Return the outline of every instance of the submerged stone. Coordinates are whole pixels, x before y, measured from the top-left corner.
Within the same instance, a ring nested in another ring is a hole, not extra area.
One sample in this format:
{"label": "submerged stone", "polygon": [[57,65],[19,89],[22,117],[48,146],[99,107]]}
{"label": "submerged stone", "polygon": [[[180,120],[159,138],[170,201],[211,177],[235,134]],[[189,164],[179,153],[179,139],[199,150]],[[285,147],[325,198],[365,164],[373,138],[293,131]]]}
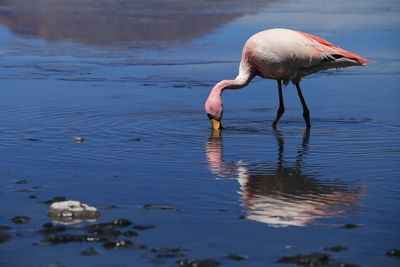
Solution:
{"label": "submerged stone", "polygon": [[8,234],[0,234],[0,243],[3,243],[8,241],[14,238],[14,237]]}
{"label": "submerged stone", "polygon": [[155,226],[151,225],[136,225],[132,227],[133,229],[140,230],[146,230],[155,228]]}
{"label": "submerged stone", "polygon": [[329,264],[328,267],[359,267],[361,266],[356,264],[340,263],[336,263],[334,264]]}
{"label": "submerged stone", "polygon": [[12,217],[12,221],[16,224],[26,224],[30,222],[32,220],[29,217],[25,216],[17,216],[13,218]]}
{"label": "submerged stone", "polygon": [[101,253],[99,252],[93,248],[90,247],[86,249],[81,252],[81,255],[86,256],[93,256],[98,255]]}
{"label": "submerged stone", "polygon": [[156,209],[160,210],[175,211],[180,211],[180,210],[171,206],[163,205],[157,205],[145,204],[147,205],[143,205],[142,208],[148,210]]}
{"label": "submerged stone", "polygon": [[217,261],[208,259],[198,260],[194,260],[186,259],[184,260],[180,260],[176,262],[180,267],[214,267],[220,265],[221,263]]}
{"label": "submerged stone", "polygon": [[345,224],[340,227],[347,229],[351,229],[363,227],[366,225],[360,224]]}
{"label": "submerged stone", "polygon": [[76,142],[81,143],[87,140],[83,137],[75,137],[72,139]]}
{"label": "submerged stone", "polygon": [[83,235],[63,234],[59,234],[55,235],[50,235],[45,238],[44,241],[47,242],[51,244],[55,244],[73,242],[105,242],[108,240],[107,239],[95,236]]}
{"label": "submerged stone", "polygon": [[185,255],[180,253],[168,253],[164,254],[158,254],[157,257],[160,258],[180,258],[185,257]]}
{"label": "submerged stone", "polygon": [[0,231],[5,231],[13,229],[12,228],[12,227],[4,225],[0,225]]}
{"label": "submerged stone", "polygon": [[151,252],[156,253],[173,252],[177,252],[190,251],[192,250],[180,247],[164,247],[162,248],[154,248],[149,251]]}
{"label": "submerged stone", "polygon": [[34,191],[30,189],[21,189],[17,190],[14,192],[19,192],[30,193]]}
{"label": "submerged stone", "polygon": [[400,258],[400,250],[396,249],[393,249],[388,251],[384,254],[387,256],[396,257],[396,258]]}
{"label": "submerged stone", "polygon": [[54,226],[54,225],[50,223],[47,223],[42,226],[44,228],[38,232],[40,232],[44,234],[48,234],[55,233],[64,232],[68,229],[64,226]]}
{"label": "submerged stone", "polygon": [[32,141],[39,141],[42,139],[38,138],[30,137],[26,137],[25,140]]}
{"label": "submerged stone", "polygon": [[157,265],[166,263],[165,262],[165,261],[157,259],[153,259],[148,261],[150,262],[148,263],[156,264]]}
{"label": "submerged stone", "polygon": [[108,210],[114,209],[119,207],[115,205],[110,205],[106,206],[99,209]]}
{"label": "submerged stone", "polygon": [[298,254],[290,256],[284,256],[278,260],[278,263],[290,263],[298,265],[309,266],[321,266],[327,265],[330,260],[330,259],[329,255],[321,253],[313,253],[311,254]]}
{"label": "submerged stone", "polygon": [[68,224],[75,223],[83,221],[94,221],[98,218],[100,214],[95,207],[89,206],[78,201],[63,201],[59,202],[55,202],[51,205],[49,209],[48,216],[55,222],[59,223]]}
{"label": "submerged stone", "polygon": [[54,197],[51,199],[44,201],[38,203],[47,204],[52,204],[56,202],[68,201],[67,200],[67,198],[63,196],[58,196]]}
{"label": "submerged stone", "polygon": [[121,240],[116,242],[112,241],[108,241],[103,244],[103,245],[106,249],[119,248],[124,249],[134,247],[134,243],[128,240]]}
{"label": "submerged stone", "polygon": [[89,232],[94,234],[97,235],[108,236],[112,237],[116,237],[122,234],[121,233],[119,230],[115,229],[100,225],[97,225],[90,227]]}
{"label": "submerged stone", "polygon": [[123,234],[127,237],[131,237],[136,236],[139,234],[137,232],[133,231],[127,231]]}
{"label": "submerged stone", "polygon": [[331,247],[324,247],[323,250],[328,251],[339,252],[348,250],[348,248],[343,246],[335,246]]}
{"label": "submerged stone", "polygon": [[224,258],[238,261],[245,260],[248,258],[248,257],[244,255],[232,254],[227,254],[229,255],[225,255]]}
{"label": "submerged stone", "polygon": [[121,218],[114,220],[112,223],[113,225],[121,228],[125,228],[133,224],[132,223],[132,222],[128,220],[123,218]]}

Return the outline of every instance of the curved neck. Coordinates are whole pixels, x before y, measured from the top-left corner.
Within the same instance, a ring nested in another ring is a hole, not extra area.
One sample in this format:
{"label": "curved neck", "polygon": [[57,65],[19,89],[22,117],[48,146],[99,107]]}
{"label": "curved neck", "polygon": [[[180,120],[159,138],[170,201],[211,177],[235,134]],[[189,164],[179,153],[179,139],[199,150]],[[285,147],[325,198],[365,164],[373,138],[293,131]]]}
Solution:
{"label": "curved neck", "polygon": [[247,69],[242,68],[242,64],[240,70],[240,71],[238,76],[233,80],[223,80],[216,84],[212,90],[210,94],[211,95],[217,95],[221,96],[223,91],[226,89],[239,89],[244,87],[248,85],[250,81],[256,76],[253,74]]}

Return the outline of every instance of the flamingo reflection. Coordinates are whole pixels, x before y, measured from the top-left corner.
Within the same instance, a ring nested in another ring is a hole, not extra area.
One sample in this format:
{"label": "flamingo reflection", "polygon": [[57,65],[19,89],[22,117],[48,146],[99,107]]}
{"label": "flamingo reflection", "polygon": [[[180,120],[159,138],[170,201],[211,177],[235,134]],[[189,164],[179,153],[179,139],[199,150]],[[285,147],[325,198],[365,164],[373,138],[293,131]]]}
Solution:
{"label": "flamingo reflection", "polygon": [[209,170],[220,179],[236,179],[240,185],[239,193],[246,218],[278,227],[285,226],[304,226],[312,223],[316,223],[319,218],[326,218],[348,216],[356,212],[363,189],[360,184],[348,183],[335,179],[334,181],[318,180],[316,175],[303,173],[304,156],[307,154],[310,136],[309,130],[305,130],[301,144],[296,154],[295,163],[289,163],[284,160],[284,135],[279,131],[275,129],[274,134],[278,144],[277,163],[271,163],[253,164],[240,160],[233,162],[226,162],[223,157],[223,139],[220,131],[213,130],[206,143],[206,154]]}

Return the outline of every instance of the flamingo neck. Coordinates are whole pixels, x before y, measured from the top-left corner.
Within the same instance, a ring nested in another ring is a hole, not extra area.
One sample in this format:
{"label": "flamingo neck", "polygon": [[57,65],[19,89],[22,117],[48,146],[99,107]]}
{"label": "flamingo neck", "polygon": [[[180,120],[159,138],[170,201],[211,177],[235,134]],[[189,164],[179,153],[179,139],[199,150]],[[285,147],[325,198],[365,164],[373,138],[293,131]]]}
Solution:
{"label": "flamingo neck", "polygon": [[217,96],[221,96],[223,91],[227,89],[239,89],[244,87],[248,85],[250,81],[256,76],[249,71],[245,70],[242,69],[244,68],[240,68],[240,70],[239,75],[234,79],[236,80],[223,80],[216,84],[214,88],[212,90],[210,94],[211,95]]}

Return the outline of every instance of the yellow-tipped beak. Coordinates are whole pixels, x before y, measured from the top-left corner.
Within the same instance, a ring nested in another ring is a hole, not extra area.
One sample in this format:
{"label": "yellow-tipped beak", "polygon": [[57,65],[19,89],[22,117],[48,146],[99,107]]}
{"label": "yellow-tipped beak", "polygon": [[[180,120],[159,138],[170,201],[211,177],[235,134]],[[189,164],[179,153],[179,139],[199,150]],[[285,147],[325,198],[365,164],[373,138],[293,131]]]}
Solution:
{"label": "yellow-tipped beak", "polygon": [[223,127],[221,127],[221,122],[213,118],[211,118],[210,121],[212,126],[214,130],[219,130]]}

